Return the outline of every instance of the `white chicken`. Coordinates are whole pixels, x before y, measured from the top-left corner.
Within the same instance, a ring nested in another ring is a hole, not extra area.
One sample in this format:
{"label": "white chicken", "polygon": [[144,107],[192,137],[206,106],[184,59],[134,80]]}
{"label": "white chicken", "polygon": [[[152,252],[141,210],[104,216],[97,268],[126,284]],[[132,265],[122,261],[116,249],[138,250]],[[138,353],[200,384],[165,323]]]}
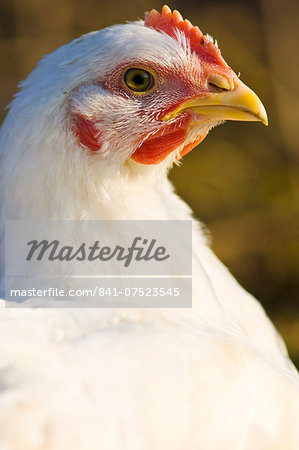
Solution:
{"label": "white chicken", "polygon": [[[296,450],[299,444],[299,380],[296,370],[288,358],[284,344],[257,301],[241,288],[210,250],[200,226],[195,223],[193,234],[193,307],[184,309],[5,309],[3,300],[0,312],[0,450],[7,450],[140,450],[180,449],[197,450]],[[257,96],[243,84],[222,58],[218,48],[211,38],[165,6],[160,14],[153,10],[146,15],[145,21],[114,26],[82,37],[46,56],[22,84],[1,129],[1,220],[32,219],[191,219],[191,210],[175,193],[167,177],[168,168],[204,139],[210,129],[225,120],[259,120],[267,124],[266,112]]]}

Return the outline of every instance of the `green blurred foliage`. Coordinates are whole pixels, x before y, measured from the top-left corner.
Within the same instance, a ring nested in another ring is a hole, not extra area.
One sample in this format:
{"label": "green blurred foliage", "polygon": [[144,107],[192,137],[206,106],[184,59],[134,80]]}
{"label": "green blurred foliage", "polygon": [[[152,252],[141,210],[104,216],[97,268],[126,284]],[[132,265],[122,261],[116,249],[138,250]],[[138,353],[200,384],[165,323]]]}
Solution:
{"label": "green blurred foliage", "polygon": [[[285,339],[294,360],[299,364],[299,308],[298,303],[299,281],[299,160],[298,127],[299,119],[298,96],[299,63],[297,47],[298,37],[299,3],[292,0],[251,0],[243,1],[233,0],[185,1],[168,1],[169,7],[179,9],[183,16],[217,39],[223,55],[236,72],[240,72],[242,81],[251,86],[264,102],[269,115],[270,124],[268,128],[256,123],[228,123],[212,131],[209,137],[196,149],[185,157],[180,168],[175,168],[170,175],[178,192],[192,207],[196,216],[205,223],[212,237],[212,247],[241,283],[260,300]],[[163,2],[152,0],[115,1],[107,3],[91,0],[0,0],[0,49],[2,57],[0,79],[1,120],[4,116],[4,106],[9,103],[18,83],[33,69],[40,57],[81,34],[113,24],[144,17],[144,12],[152,8],[161,9]]]}

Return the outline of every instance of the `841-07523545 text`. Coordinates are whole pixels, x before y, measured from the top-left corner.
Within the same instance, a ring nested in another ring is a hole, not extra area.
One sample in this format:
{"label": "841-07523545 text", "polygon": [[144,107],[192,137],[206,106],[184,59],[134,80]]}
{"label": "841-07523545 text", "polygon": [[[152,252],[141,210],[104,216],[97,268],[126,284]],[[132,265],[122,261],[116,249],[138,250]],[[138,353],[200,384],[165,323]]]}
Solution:
{"label": "841-07523545 text", "polygon": [[130,297],[163,297],[165,296],[176,297],[180,295],[180,287],[126,287],[120,290],[118,287],[104,287],[96,286],[92,289],[72,289],[66,290],[53,287],[45,289],[38,289],[34,288],[30,289],[10,289],[10,297],[24,297],[28,298],[41,297],[117,297],[121,296]]}

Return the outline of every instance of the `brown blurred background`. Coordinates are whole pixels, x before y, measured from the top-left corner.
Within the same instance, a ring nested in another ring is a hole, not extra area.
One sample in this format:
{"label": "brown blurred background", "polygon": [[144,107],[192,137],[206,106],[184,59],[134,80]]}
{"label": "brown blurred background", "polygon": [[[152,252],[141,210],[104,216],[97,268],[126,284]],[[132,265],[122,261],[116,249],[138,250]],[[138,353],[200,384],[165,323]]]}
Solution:
{"label": "brown blurred background", "polygon": [[[200,146],[184,158],[182,166],[174,169],[171,175],[178,192],[192,207],[196,214],[207,226],[213,238],[212,247],[244,287],[260,299],[266,310],[286,340],[292,358],[299,366],[299,131],[299,66],[297,45],[299,36],[299,3],[294,0],[217,0],[168,1],[168,5],[179,10],[183,16],[217,39],[223,55],[236,72],[240,72],[242,81],[251,86],[263,101],[268,112],[270,124],[267,128],[258,123],[228,123],[214,130]],[[144,0],[101,2],[94,0],[0,0],[0,46],[2,58],[0,73],[0,120],[5,116],[4,107],[9,103],[18,83],[33,69],[40,57],[83,33],[117,23],[144,17],[144,12],[152,8],[160,10],[164,2],[153,0]]]}

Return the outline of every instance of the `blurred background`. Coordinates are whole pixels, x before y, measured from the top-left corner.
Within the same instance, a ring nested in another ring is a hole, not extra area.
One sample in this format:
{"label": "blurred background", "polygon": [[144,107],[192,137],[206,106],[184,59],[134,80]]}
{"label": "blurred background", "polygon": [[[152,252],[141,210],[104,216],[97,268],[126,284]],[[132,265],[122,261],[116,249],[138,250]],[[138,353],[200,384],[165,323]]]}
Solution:
{"label": "blurred background", "polygon": [[[298,39],[299,3],[294,0],[213,0],[205,1],[181,0],[169,1],[167,5],[180,11],[183,16],[217,39],[224,58],[235,71],[241,73],[241,79],[258,94],[266,106],[270,124],[267,128],[258,123],[230,122],[213,130],[206,140],[184,158],[182,166],[172,171],[171,176],[178,192],[192,207],[196,216],[205,223],[212,236],[212,248],[245,288],[258,298],[285,339],[294,362],[299,366],[299,141],[299,64]],[[0,47],[2,58],[0,73],[0,121],[5,117],[4,107],[9,103],[18,83],[33,69],[40,57],[83,33],[118,23],[143,17],[145,11],[155,8],[160,10],[164,2],[153,0],[115,0],[109,3],[92,0],[0,0]]]}

